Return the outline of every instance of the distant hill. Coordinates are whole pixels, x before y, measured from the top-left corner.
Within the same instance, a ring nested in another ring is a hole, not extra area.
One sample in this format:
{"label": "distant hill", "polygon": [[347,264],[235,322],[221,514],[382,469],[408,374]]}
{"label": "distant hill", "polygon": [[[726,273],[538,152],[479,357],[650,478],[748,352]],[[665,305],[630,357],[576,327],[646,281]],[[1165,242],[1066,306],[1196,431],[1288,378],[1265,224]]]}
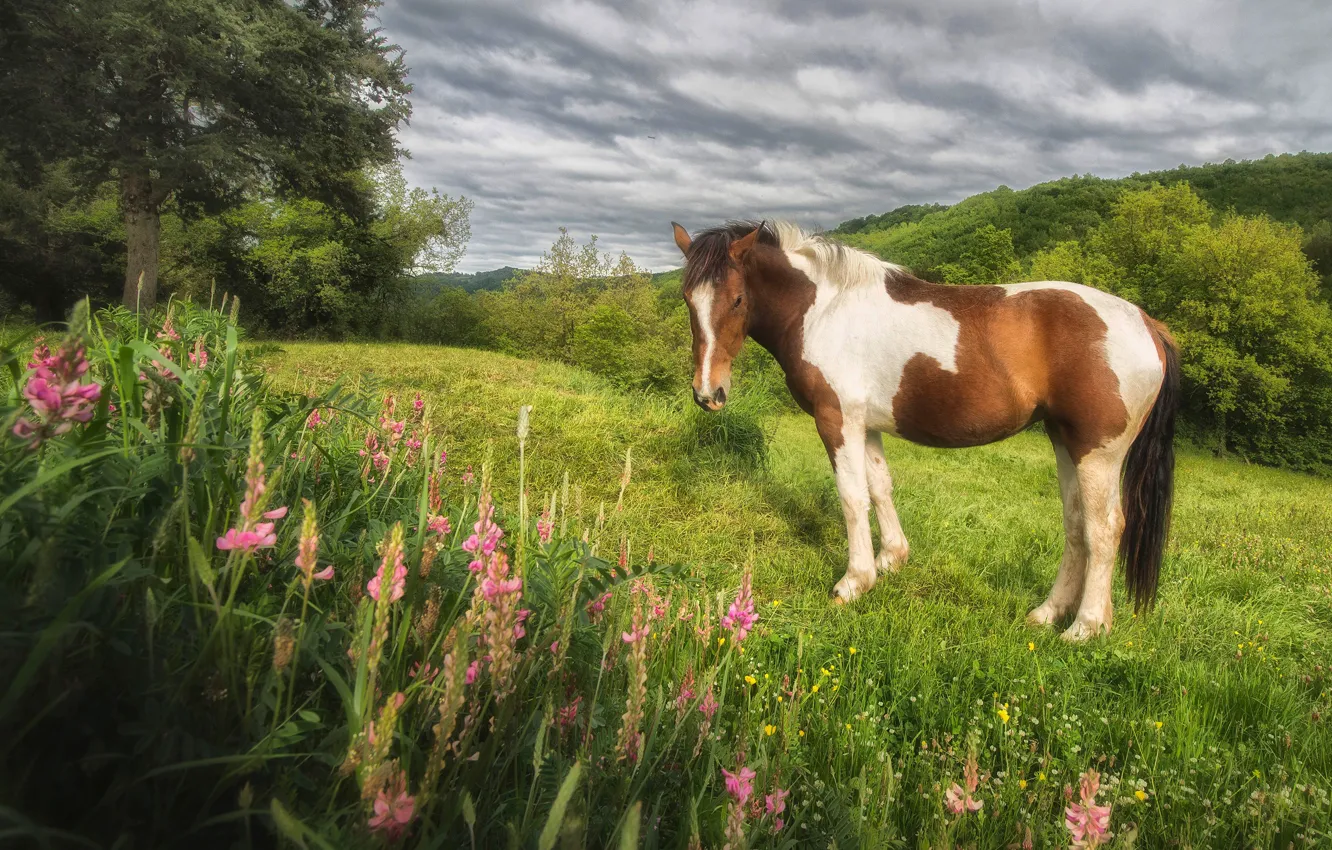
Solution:
{"label": "distant hill", "polygon": [[458,287],[470,293],[485,290],[493,291],[502,288],[503,284],[527,270],[505,266],[498,269],[472,273],[430,273],[419,275],[414,278],[414,284],[420,293],[427,296],[432,295],[445,286],[453,286]]}
{"label": "distant hill", "polygon": [[[1185,180],[1216,210],[1231,209],[1245,215],[1265,214],[1277,220],[1301,226],[1307,233],[1320,234],[1332,220],[1332,153],[1272,154],[1260,160],[1189,166],[1113,179],[1077,175],[1017,190],[1004,186],[970,197],[954,205],[907,205],[877,216],[868,216],[845,221],[832,232],[843,240],[924,273],[954,259],[953,248],[964,245],[969,235],[987,224],[1010,231],[1017,258],[1024,258],[1059,241],[1079,238],[1102,221],[1121,192],[1160,183],[1168,186]],[[1320,249],[1312,241],[1306,252],[1318,263]]]}

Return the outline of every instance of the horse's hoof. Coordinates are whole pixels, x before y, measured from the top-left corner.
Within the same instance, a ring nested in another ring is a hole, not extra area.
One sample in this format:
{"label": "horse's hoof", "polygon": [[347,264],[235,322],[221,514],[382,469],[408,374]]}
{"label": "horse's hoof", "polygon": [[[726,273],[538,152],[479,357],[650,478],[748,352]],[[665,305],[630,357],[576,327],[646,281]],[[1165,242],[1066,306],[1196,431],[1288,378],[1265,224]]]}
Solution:
{"label": "horse's hoof", "polygon": [[1043,604],[1027,614],[1026,619],[1026,624],[1038,627],[1054,625],[1058,618],[1052,608]]}
{"label": "horse's hoof", "polygon": [[876,569],[879,574],[891,573],[895,573],[899,572],[901,565],[905,563],[907,559],[906,553],[900,553],[892,554],[885,552],[880,552],[876,557]]}
{"label": "horse's hoof", "polygon": [[1102,623],[1094,623],[1085,621],[1077,618],[1070,627],[1060,635],[1063,640],[1073,643],[1079,643],[1098,636],[1104,632],[1108,632],[1108,628]]}

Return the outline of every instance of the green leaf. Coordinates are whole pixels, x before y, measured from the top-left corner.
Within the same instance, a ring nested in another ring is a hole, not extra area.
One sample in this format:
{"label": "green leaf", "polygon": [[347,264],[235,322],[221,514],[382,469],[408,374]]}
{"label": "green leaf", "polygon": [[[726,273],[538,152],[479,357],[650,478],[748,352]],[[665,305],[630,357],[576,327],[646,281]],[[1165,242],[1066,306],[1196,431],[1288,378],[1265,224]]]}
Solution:
{"label": "green leaf", "polygon": [[561,827],[563,823],[568,805],[578,785],[581,776],[582,762],[575,762],[563,781],[558,792],[539,838],[538,850],[553,850]]}
{"label": "green leaf", "polygon": [[306,827],[286,810],[277,798],[273,798],[270,805],[270,811],[275,824],[281,834],[290,840],[303,850],[307,848],[305,837]]}
{"label": "green leaf", "polygon": [[465,790],[462,802],[462,807],[464,820],[470,830],[474,827],[476,820],[476,813],[471,793]]}
{"label": "green leaf", "polygon": [[623,826],[620,834],[619,845],[620,850],[637,850],[640,843],[639,839],[641,824],[642,801],[638,801],[633,805]]}

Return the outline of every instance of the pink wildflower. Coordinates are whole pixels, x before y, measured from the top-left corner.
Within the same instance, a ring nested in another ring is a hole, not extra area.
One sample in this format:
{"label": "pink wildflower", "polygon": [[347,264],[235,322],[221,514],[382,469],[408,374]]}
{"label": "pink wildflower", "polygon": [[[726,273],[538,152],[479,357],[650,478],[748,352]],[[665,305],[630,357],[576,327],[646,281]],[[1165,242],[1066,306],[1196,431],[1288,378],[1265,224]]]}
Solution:
{"label": "pink wildflower", "polygon": [[743,806],[747,803],[753,792],[752,781],[756,774],[754,770],[741,766],[735,773],[722,769],[728,794],[738,803]]}
{"label": "pink wildflower", "polygon": [[516,613],[515,622],[513,627],[514,641],[522,639],[526,635],[525,626],[525,622],[530,615],[530,610],[526,609],[521,609]]}
{"label": "pink wildflower", "polygon": [[24,387],[23,394],[37,417],[36,421],[21,417],[13,427],[13,435],[27,442],[29,449],[36,449],[45,439],[69,432],[75,423],[86,423],[92,419],[95,403],[101,398],[101,387],[95,382],[85,384],[80,381],[90,368],[82,342],[77,336],[71,335],[53,356],[43,343],[35,347],[30,367],[35,371]]}
{"label": "pink wildflower", "polygon": [[611,591],[607,591],[599,597],[590,601],[587,605],[586,609],[592,622],[596,623],[605,609],[606,604],[611,596]]}
{"label": "pink wildflower", "polygon": [[373,805],[374,815],[368,822],[369,827],[374,830],[383,832],[390,841],[396,841],[403,835],[414,814],[415,798],[406,793],[406,774],[399,768],[390,783],[379,790]]}
{"label": "pink wildflower", "polygon": [[374,454],[373,459],[374,467],[378,470],[383,471],[387,469],[390,463],[390,458],[388,454],[382,450]]}
{"label": "pink wildflower", "polygon": [[1093,769],[1089,769],[1080,777],[1080,803],[1072,803],[1067,807],[1065,824],[1071,835],[1074,847],[1085,848],[1094,848],[1100,846],[1114,835],[1109,830],[1111,807],[1107,805],[1096,805],[1095,797],[1099,790],[1100,773]]}
{"label": "pink wildflower", "polygon": [[945,799],[947,807],[954,815],[960,815],[966,812],[977,812],[983,808],[983,802],[973,797],[979,786],[979,770],[976,754],[971,752],[964,767],[964,788],[955,783],[945,792]]}
{"label": "pink wildflower", "polygon": [[169,312],[161,330],[156,335],[157,340],[178,341],[182,338],[179,333],[174,329],[171,316]]}
{"label": "pink wildflower", "polygon": [[552,655],[557,655],[559,647],[559,640],[557,639],[551,643],[549,648]]}
{"label": "pink wildflower", "polygon": [[473,660],[465,671],[465,685],[473,685],[478,675],[480,661],[478,660]]}
{"label": "pink wildflower", "polygon": [[785,800],[790,794],[789,790],[774,786],[773,792],[765,796],[765,810],[766,814],[773,816],[773,832],[779,832],[784,826],[784,820],[779,816],[785,812],[786,806]]}
{"label": "pink wildflower", "polygon": [[[393,547],[394,562],[391,566],[392,573],[389,585],[389,602],[394,602],[402,598],[405,591],[407,572],[400,547]],[[376,575],[367,583],[367,591],[374,600],[378,601],[384,584],[386,571],[390,568],[386,551],[386,557],[382,560]]]}
{"label": "pink wildflower", "polygon": [[551,518],[549,509],[543,511],[537,522],[538,537],[541,543],[548,543],[551,539],[553,532],[553,522]]}
{"label": "pink wildflower", "polygon": [[709,690],[705,695],[699,707],[700,712],[704,714],[705,718],[711,720],[718,708],[718,704],[714,698],[712,689],[710,687]]}
{"label": "pink wildflower", "polygon": [[325,422],[321,416],[320,412],[317,408],[312,410],[306,420],[305,427],[310,430],[316,429]]}
{"label": "pink wildflower", "polygon": [[318,536],[315,508],[309,500],[303,500],[305,512],[300,540],[295,564],[305,577],[307,585],[314,580],[327,580],[333,578],[333,569],[331,565],[320,571],[315,571],[317,558]]}
{"label": "pink wildflower", "polygon": [[209,357],[204,342],[204,338],[201,334],[196,340],[193,349],[188,355],[190,363],[198,369],[203,369],[207,367]]}
{"label": "pink wildflower", "polygon": [[470,465],[469,464],[465,472],[461,477],[461,483],[465,486],[469,486],[475,481],[475,476]]}
{"label": "pink wildflower", "polygon": [[736,598],[729,607],[727,614],[722,617],[722,625],[731,630],[736,643],[741,643],[752,629],[759,618],[756,612],[752,595],[752,579],[750,570],[746,569],[743,576],[740,590]]}
{"label": "pink wildflower", "polygon": [[229,529],[224,536],[217,538],[216,547],[220,550],[239,550],[249,554],[260,548],[265,548],[275,546],[277,536],[273,533],[274,523],[257,523],[252,530],[243,530],[236,528]]}
{"label": "pink wildflower", "polygon": [[622,632],[622,641],[628,644],[635,644],[645,639],[649,633],[651,627],[647,624],[643,624],[641,628],[635,629],[631,627],[630,632]]}
{"label": "pink wildflower", "polygon": [[694,673],[692,665],[687,671],[681,683],[679,691],[676,700],[677,713],[682,716],[687,709],[689,702],[693,700],[696,695],[693,689],[694,679]]}
{"label": "pink wildflower", "polygon": [[424,662],[417,660],[409,670],[409,677],[414,679],[421,677],[427,680],[432,679],[440,673],[438,669],[433,667],[428,661]]}
{"label": "pink wildflower", "polygon": [[573,700],[557,710],[557,719],[562,731],[571,727],[577,722],[577,716],[582,697],[578,694]]}
{"label": "pink wildflower", "polygon": [[418,414],[423,411],[425,404],[424,400],[420,393],[417,391],[413,403],[413,408]]}
{"label": "pink wildflower", "polygon": [[449,534],[451,531],[451,524],[448,517],[443,515],[438,515],[431,518],[427,525],[429,531],[437,535],[442,536]]}

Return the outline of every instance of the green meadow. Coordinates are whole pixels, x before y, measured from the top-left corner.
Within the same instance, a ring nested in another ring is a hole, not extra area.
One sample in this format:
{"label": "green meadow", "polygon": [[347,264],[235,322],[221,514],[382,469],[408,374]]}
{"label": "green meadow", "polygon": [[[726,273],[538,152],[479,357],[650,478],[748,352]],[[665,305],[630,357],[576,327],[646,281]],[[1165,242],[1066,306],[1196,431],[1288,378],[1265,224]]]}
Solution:
{"label": "green meadow", "polygon": [[[786,837],[820,836],[819,846],[928,846],[1067,846],[1064,793],[1088,767],[1099,771],[1118,846],[1257,847],[1319,846],[1332,839],[1329,659],[1332,648],[1332,482],[1181,449],[1172,535],[1156,608],[1134,616],[1117,586],[1115,631],[1082,646],[1022,622],[1049,589],[1063,544],[1054,460],[1043,435],[1034,432],[976,450],[935,450],[889,441],[895,497],[912,550],[909,563],[850,607],[832,606],[827,593],[845,565],[845,535],[831,472],[810,419],[775,411],[712,421],[680,399],[626,392],[574,368],[477,351],[408,345],[284,343],[261,359],[277,387],[312,394],[341,379],[428,399],[435,431],[454,470],[491,458],[498,501],[516,510],[519,468],[515,424],[519,406],[532,405],[525,469],[529,503],[546,504],[568,474],[573,523],[594,530],[600,554],[683,564],[691,582],[671,592],[727,602],[750,563],[759,619],[722,697],[739,712],[727,735],[755,761],[778,764],[791,793]],[[692,652],[672,646],[668,657],[651,657],[650,700],[665,707],[687,666],[708,664],[707,647]],[[981,812],[954,818],[944,806],[944,789],[961,779],[969,751],[980,771]],[[715,812],[696,811],[706,846],[720,845]],[[766,457],[740,440],[756,425],[766,436]],[[657,716],[659,736],[676,722],[668,711]],[[630,479],[620,500],[626,456],[632,449]],[[668,833],[687,838],[691,829],[674,825]]]}

